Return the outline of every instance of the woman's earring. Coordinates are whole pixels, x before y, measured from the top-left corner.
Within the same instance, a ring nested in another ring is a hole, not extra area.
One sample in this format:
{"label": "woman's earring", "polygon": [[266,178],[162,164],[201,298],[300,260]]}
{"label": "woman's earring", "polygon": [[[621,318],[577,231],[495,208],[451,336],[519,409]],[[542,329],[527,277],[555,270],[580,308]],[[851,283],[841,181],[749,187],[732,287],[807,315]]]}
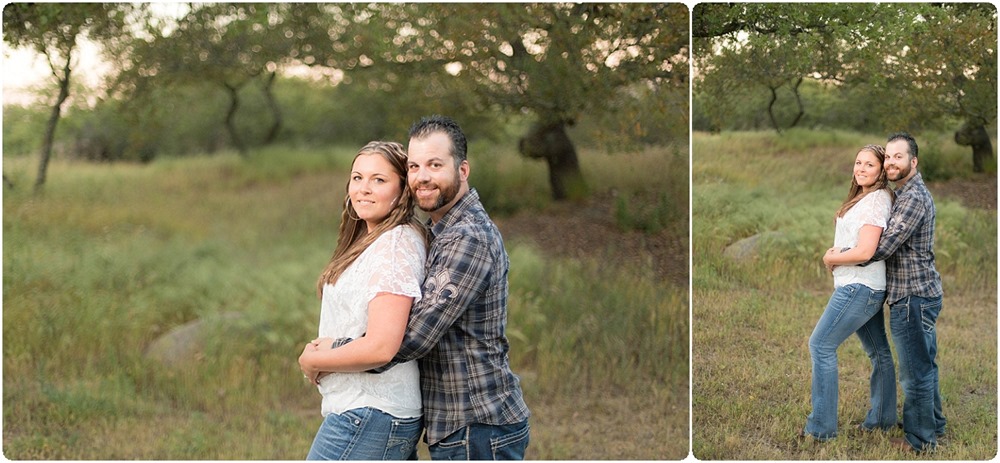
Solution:
{"label": "woman's earring", "polygon": [[360,217],[355,213],[352,217],[351,210],[352,210],[350,198],[348,197],[345,203],[345,212],[349,218],[353,220],[360,221]]}

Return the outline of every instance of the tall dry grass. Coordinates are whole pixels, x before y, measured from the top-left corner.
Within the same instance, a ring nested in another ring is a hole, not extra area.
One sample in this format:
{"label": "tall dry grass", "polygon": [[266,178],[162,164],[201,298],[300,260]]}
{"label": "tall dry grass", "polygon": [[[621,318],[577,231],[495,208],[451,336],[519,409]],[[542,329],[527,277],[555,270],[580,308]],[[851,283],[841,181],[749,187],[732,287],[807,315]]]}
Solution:
{"label": "tall dry grass", "polygon": [[[320,422],[318,393],[302,381],[296,361],[302,342],[315,334],[318,312],[313,283],[334,245],[348,167],[356,148],[321,150],[271,148],[242,161],[236,154],[159,160],[149,165],[97,165],[54,161],[44,195],[32,196],[25,180],[33,177],[33,159],[4,159],[4,172],[20,185],[3,195],[3,453],[9,459],[201,459],[303,459]],[[522,375],[527,400],[534,413],[530,459],[683,458],[688,452],[686,405],[688,327],[687,289],[657,282],[642,264],[611,269],[589,259],[555,259],[528,245],[514,243],[509,248],[512,263],[509,326],[514,370]],[[477,163],[472,180],[498,214],[525,209],[542,212],[549,205],[544,168],[507,151]],[[166,331],[195,319],[218,320],[197,357],[180,368],[168,368],[145,359],[144,350]],[[613,173],[627,164],[584,155],[585,168]],[[628,191],[659,187],[637,181],[606,184]],[[687,180],[686,170],[656,182]],[[638,162],[660,165],[654,153]],[[241,315],[236,321],[221,321],[231,312]],[[644,436],[636,443],[620,436]]]}
{"label": "tall dry grass", "polygon": [[[914,458],[893,448],[887,440],[901,431],[860,435],[851,426],[862,421],[868,405],[869,360],[854,337],[839,348],[839,438],[823,445],[795,439],[809,412],[811,367],[807,341],[834,288],[820,257],[833,242],[833,213],[847,194],[854,155],[863,144],[881,142],[880,136],[842,132],[791,131],[783,136],[766,133],[695,134],[693,138],[693,238],[693,360],[693,453],[698,459],[753,460],[869,460]],[[944,308],[938,322],[940,379],[949,433],[940,451],[928,458],[950,460],[980,460],[993,458],[997,449],[997,211],[968,209],[953,200],[937,196],[936,255],[944,286]],[[737,262],[722,255],[727,245],[762,232],[781,233],[752,259]],[[934,159],[939,171],[961,163],[969,155],[958,146],[947,150],[921,149],[921,159]],[[960,179],[963,172],[956,168],[951,180]]]}

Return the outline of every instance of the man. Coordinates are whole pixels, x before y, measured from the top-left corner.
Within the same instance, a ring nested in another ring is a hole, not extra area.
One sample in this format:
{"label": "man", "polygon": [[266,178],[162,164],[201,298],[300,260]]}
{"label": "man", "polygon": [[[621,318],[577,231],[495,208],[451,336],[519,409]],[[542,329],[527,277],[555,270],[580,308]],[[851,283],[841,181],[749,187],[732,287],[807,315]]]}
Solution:
{"label": "man", "polygon": [[896,197],[888,224],[880,239],[879,245],[871,261],[885,260],[887,269],[887,302],[890,308],[891,331],[899,362],[899,377],[905,397],[903,409],[903,427],[905,439],[892,439],[897,446],[919,452],[936,448],[938,437],[944,435],[946,422],[942,412],[936,357],[937,350],[936,321],[941,309],[943,292],[939,273],[935,270],[933,244],[935,224],[935,208],[933,200],[918,171],[918,146],[913,137],[906,132],[890,134],[887,141],[884,166],[888,179],[896,184]]}
{"label": "man", "polygon": [[[446,117],[432,116],[415,123],[409,132],[408,161],[408,185],[419,207],[429,214],[431,239],[421,300],[413,305],[405,336],[393,362],[374,371],[384,371],[396,363],[418,359],[420,368],[426,441],[433,459],[523,459],[529,436],[528,418],[530,413],[524,401],[518,378],[511,370],[507,353],[509,346],[505,333],[508,291],[507,278],[509,262],[500,233],[483,208],[476,190],[468,185],[469,168],[466,138],[457,123]],[[336,341],[335,347],[350,341],[345,339]]]}

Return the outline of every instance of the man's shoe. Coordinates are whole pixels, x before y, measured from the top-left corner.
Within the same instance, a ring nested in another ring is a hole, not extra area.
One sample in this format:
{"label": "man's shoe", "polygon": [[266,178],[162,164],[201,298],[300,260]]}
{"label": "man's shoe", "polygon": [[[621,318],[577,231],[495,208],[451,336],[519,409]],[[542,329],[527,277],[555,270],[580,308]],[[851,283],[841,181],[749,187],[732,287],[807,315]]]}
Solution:
{"label": "man's shoe", "polygon": [[831,439],[821,439],[817,438],[806,432],[805,426],[799,432],[796,437],[796,441],[801,442],[799,443],[809,440],[816,443],[825,443]]}
{"label": "man's shoe", "polygon": [[897,438],[893,437],[895,438],[890,438],[890,442],[893,447],[902,450],[910,452],[918,452],[906,439],[902,438]]}
{"label": "man's shoe", "polygon": [[902,438],[889,438],[892,446],[903,450],[912,452],[917,453],[922,453],[925,451],[931,451],[936,450],[937,444],[932,446],[928,444],[922,449],[918,449],[913,447],[906,439]]}

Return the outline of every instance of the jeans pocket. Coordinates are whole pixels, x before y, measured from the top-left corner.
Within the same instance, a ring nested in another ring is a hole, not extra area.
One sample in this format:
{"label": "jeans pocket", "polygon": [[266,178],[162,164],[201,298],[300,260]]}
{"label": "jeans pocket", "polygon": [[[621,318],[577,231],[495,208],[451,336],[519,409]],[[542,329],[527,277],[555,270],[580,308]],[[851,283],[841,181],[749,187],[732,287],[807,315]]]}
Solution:
{"label": "jeans pocket", "polygon": [[832,310],[836,315],[835,319],[839,320],[845,313],[847,308],[853,304],[858,296],[858,284],[851,284],[835,288],[835,289],[828,303],[826,310]]}
{"label": "jeans pocket", "polygon": [[491,440],[491,445],[494,456],[497,460],[523,459],[526,448],[528,444],[530,433],[530,427],[526,422],[523,427],[509,434],[497,437]]}
{"label": "jeans pocket", "polygon": [[923,329],[926,334],[933,334],[935,330],[937,315],[939,314],[942,302],[940,299],[939,299],[926,303],[921,303],[920,308],[921,320]]}
{"label": "jeans pocket", "polygon": [[430,452],[433,460],[470,460],[469,435],[469,427],[464,427],[429,447]]}
{"label": "jeans pocket", "polygon": [[865,309],[866,315],[873,316],[881,310],[884,304],[886,296],[884,291],[870,290],[868,300]]}
{"label": "jeans pocket", "polygon": [[358,408],[345,411],[340,416],[356,428],[360,428],[370,416],[372,410],[365,408]]}
{"label": "jeans pocket", "polygon": [[422,427],[422,418],[418,417],[414,418],[393,418],[390,433],[388,438],[385,459],[395,459],[404,460],[411,456],[419,438]]}

